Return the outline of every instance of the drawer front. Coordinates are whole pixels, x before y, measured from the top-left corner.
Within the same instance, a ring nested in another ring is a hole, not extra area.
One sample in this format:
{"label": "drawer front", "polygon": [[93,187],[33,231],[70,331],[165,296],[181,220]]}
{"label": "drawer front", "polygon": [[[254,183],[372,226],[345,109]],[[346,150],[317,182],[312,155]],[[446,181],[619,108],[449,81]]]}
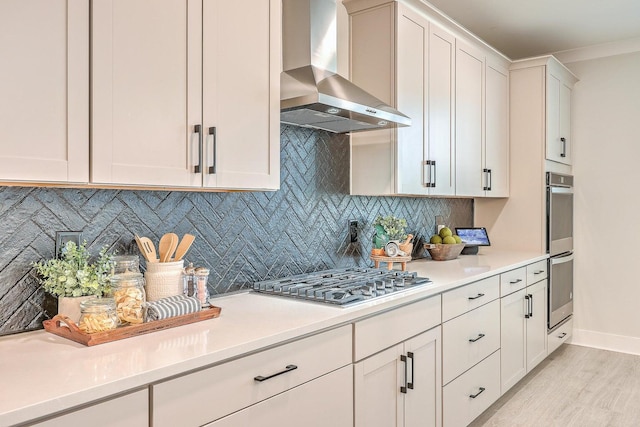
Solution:
{"label": "drawer front", "polygon": [[442,309],[443,321],[449,320],[494,300],[499,297],[500,284],[500,280],[499,276],[494,276],[483,280],[477,281],[453,290],[443,293],[442,300]]}
{"label": "drawer front", "polygon": [[571,317],[568,321],[552,332],[548,334],[547,338],[547,342],[548,354],[550,354],[554,351],[570,338],[572,334],[573,324],[573,320]]}
{"label": "drawer front", "polygon": [[547,278],[548,273],[547,272],[547,265],[548,261],[546,259],[526,266],[527,286],[531,285],[540,281]]}
{"label": "drawer front", "polygon": [[448,383],[495,351],[500,347],[500,301],[496,300],[488,304],[449,321],[443,324],[443,385]]}
{"label": "drawer front", "polygon": [[[352,337],[350,324],[336,329],[286,344],[171,380],[153,385],[153,427],[194,426],[201,426],[243,408],[287,390],[351,363]],[[280,372],[284,373],[262,381],[255,380],[258,377],[268,377]],[[292,369],[292,365],[298,368]]]}
{"label": "drawer front", "polygon": [[500,351],[497,351],[454,381],[444,387],[443,392],[443,427],[451,427],[466,426],[483,412],[500,397]]}
{"label": "drawer front", "polygon": [[441,296],[437,295],[381,314],[355,323],[354,330],[354,359],[357,361],[390,347],[420,333],[439,325],[441,321]]}
{"label": "drawer front", "polygon": [[526,284],[527,276],[527,271],[526,267],[520,268],[503,273],[500,276],[501,297],[519,290],[525,288]]}

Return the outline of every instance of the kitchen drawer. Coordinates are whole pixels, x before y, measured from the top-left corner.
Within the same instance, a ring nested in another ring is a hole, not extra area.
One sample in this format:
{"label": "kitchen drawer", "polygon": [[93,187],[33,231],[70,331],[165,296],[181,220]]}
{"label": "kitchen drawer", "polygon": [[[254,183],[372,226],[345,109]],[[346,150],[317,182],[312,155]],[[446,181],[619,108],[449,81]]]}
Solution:
{"label": "kitchen drawer", "polygon": [[453,290],[443,293],[442,300],[442,320],[446,321],[465,313],[498,298],[500,290],[500,280],[499,276],[494,276],[483,280],[477,281]]}
{"label": "kitchen drawer", "polygon": [[354,361],[360,360],[434,327],[441,323],[441,296],[437,295],[375,316],[355,323],[354,330]]}
{"label": "kitchen drawer", "polygon": [[525,266],[520,268],[503,273],[500,276],[500,280],[501,296],[504,296],[519,290],[525,288],[526,284],[527,274],[527,270]]}
{"label": "kitchen drawer", "polygon": [[526,266],[527,286],[531,285],[540,281],[547,278],[548,273],[547,272],[547,267],[548,261],[547,259]]}
{"label": "kitchen drawer", "polygon": [[570,318],[569,320],[562,324],[556,329],[547,335],[547,354],[550,354],[558,348],[572,336],[573,322],[573,318]]}
{"label": "kitchen drawer", "polygon": [[442,341],[443,349],[443,384],[446,384],[488,356],[500,347],[500,300],[495,300],[490,303],[451,320],[443,324],[443,337]]}
{"label": "kitchen drawer", "polygon": [[451,427],[466,426],[483,412],[500,397],[500,351],[498,350],[458,378],[443,388],[443,427]]}
{"label": "kitchen drawer", "polygon": [[[287,390],[351,363],[352,336],[350,324],[339,328],[279,346],[232,361],[161,383],[152,385],[153,427],[200,426]],[[263,381],[256,380],[258,376],[267,377],[283,371],[291,365],[298,367]]]}

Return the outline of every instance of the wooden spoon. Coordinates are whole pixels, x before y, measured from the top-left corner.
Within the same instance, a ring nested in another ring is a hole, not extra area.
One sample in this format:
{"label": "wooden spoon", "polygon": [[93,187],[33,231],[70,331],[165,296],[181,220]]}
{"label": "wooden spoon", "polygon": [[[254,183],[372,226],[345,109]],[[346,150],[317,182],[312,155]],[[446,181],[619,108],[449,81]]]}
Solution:
{"label": "wooden spoon", "polygon": [[138,237],[143,247],[143,254],[149,262],[158,262],[158,260],[156,252],[154,243],[147,237]]}
{"label": "wooden spoon", "polygon": [[178,236],[174,233],[165,233],[161,238],[159,242],[159,246],[160,262],[169,262],[172,256],[176,249],[179,240]]}
{"label": "wooden spoon", "polygon": [[185,234],[177,247],[175,252],[174,261],[178,261],[182,259],[185,255],[191,246],[194,240],[195,240],[195,236],[190,234]]}
{"label": "wooden spoon", "polygon": [[140,239],[140,237],[136,234],[134,234],[134,238],[140,252],[147,261],[149,261],[147,254],[144,248],[143,244]]}

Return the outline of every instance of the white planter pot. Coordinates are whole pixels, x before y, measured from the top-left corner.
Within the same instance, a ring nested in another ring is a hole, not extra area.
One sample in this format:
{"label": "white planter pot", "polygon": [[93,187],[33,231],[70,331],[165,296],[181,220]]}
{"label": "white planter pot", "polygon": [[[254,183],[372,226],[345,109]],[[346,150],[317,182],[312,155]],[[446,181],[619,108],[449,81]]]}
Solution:
{"label": "white planter pot", "polygon": [[81,313],[80,307],[80,303],[91,298],[94,298],[94,296],[89,296],[71,297],[60,296],[58,299],[58,314],[63,314],[68,317],[77,324],[79,322]]}

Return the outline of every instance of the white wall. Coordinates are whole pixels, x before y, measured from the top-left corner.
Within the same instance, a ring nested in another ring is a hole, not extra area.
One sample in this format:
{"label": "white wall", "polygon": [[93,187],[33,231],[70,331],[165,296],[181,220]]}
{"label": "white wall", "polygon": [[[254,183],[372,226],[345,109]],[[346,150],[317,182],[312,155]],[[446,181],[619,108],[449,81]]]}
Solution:
{"label": "white wall", "polygon": [[575,177],[575,274],[574,343],[640,354],[640,52],[565,64],[581,79],[574,89],[573,108],[574,173]]}

